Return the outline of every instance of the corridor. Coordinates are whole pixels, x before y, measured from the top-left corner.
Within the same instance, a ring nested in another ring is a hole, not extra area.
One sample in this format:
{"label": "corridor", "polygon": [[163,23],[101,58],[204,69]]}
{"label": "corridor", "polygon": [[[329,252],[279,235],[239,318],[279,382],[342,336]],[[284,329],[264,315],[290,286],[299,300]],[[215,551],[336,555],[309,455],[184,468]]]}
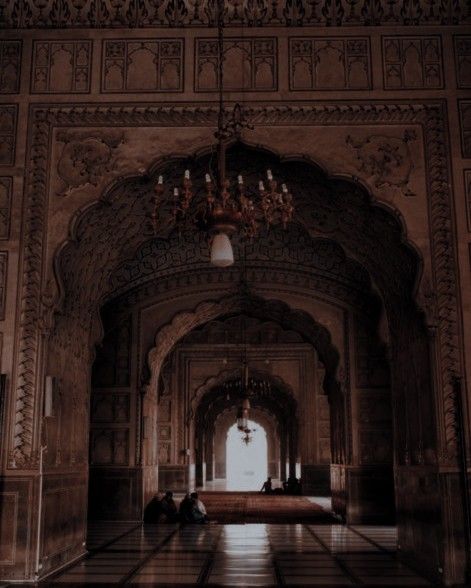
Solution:
{"label": "corridor", "polygon": [[355,526],[350,528],[340,525],[290,525],[264,524],[191,526],[165,525],[128,526],[124,523],[98,524],[90,529],[89,546],[90,556],[42,585],[46,586],[99,584],[106,585],[120,584],[167,586],[211,585],[216,586],[325,586],[334,587],[357,586],[424,586],[432,585],[396,559],[396,531],[394,527]]}

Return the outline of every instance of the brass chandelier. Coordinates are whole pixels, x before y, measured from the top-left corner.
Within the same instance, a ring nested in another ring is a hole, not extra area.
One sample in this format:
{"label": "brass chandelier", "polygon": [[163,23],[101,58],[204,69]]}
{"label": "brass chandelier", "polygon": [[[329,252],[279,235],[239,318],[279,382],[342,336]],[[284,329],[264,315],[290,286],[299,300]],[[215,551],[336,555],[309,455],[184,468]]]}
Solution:
{"label": "brass chandelier", "polygon": [[[174,187],[170,201],[171,219],[174,225],[191,220],[206,231],[210,245],[210,262],[217,267],[226,267],[235,263],[231,240],[232,235],[240,235],[250,240],[257,236],[260,230],[280,223],[284,228],[292,220],[294,211],[293,198],[286,184],[282,183],[280,189],[270,169],[266,170],[266,183],[260,179],[256,190],[246,186],[242,174],[237,175],[237,187],[232,187],[226,173],[226,147],[234,139],[239,137],[242,128],[252,128],[245,122],[239,105],[235,106],[231,117],[227,119],[224,104],[223,72],[224,52],[224,0],[218,0],[217,5],[218,41],[218,80],[219,98],[218,121],[215,137],[217,141],[217,171],[216,180],[210,170],[205,175],[205,201],[202,208],[198,207],[198,212],[191,213],[191,204],[195,194],[191,180],[189,168],[185,171],[181,187]],[[152,216],[155,229],[158,224],[158,210],[166,200],[164,196],[164,177],[159,176],[155,189],[155,208]]]}

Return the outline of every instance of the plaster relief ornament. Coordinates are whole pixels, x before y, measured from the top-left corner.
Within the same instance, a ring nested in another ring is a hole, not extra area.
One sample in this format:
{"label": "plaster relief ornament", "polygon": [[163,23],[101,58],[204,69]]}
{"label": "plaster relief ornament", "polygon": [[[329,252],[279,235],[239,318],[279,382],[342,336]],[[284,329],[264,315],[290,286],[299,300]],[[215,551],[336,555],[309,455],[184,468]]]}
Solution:
{"label": "plaster relief ornament", "polygon": [[357,169],[372,179],[376,188],[393,187],[400,189],[405,196],[414,196],[415,194],[410,187],[410,179],[414,167],[409,144],[417,139],[417,133],[413,130],[406,130],[402,138],[383,135],[371,135],[363,139],[355,139],[349,134],[346,138],[346,144],[354,150],[357,160]]}
{"label": "plaster relief ornament", "polygon": [[100,131],[84,133],[71,133],[67,132],[59,132],[56,139],[64,144],[62,151],[57,164],[57,173],[63,184],[62,189],[58,192],[58,196],[67,196],[72,190],[89,184],[97,186],[105,174],[111,172],[114,168],[114,151],[124,140],[123,134],[110,131]]}

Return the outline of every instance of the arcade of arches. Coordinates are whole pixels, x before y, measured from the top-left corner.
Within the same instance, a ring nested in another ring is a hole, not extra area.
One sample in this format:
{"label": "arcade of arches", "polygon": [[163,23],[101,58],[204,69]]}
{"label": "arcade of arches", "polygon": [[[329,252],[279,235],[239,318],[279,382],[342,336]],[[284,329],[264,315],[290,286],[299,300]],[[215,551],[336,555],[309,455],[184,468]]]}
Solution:
{"label": "arcade of arches", "polygon": [[[441,28],[432,23],[427,2],[418,16],[395,24],[367,18],[369,2],[347,32],[340,17],[329,23],[305,11],[285,23],[296,2],[258,2],[269,7],[248,29],[241,26],[254,8],[249,1],[239,22],[229,21],[227,69],[243,62],[243,79],[233,78],[229,104],[241,103],[241,116],[255,128],[245,128],[227,151],[228,174],[234,180],[239,172],[254,186],[267,168],[289,185],[295,199],[295,219],[285,230],[277,226],[246,243],[234,236],[235,265],[225,269],[210,266],[207,236],[192,226],[175,227],[166,208],[157,232],[151,223],[156,179],[162,173],[168,186],[178,185],[188,167],[197,186],[212,163],[217,107],[210,71],[214,60],[201,41],[215,35],[208,1],[199,21],[187,22],[196,3],[165,1],[168,11],[134,29],[127,20],[144,17],[130,0],[116,20],[88,21],[90,13],[70,2],[73,41],[65,23],[54,25],[54,8],[27,0],[32,15],[19,23],[14,1],[6,3],[0,55],[0,157],[1,237],[2,311],[2,391],[1,580],[35,581],[84,555],[88,521],[141,521],[145,505],[157,490],[187,491],[227,477],[226,438],[237,412],[242,344],[246,345],[250,379],[253,385],[251,417],[266,434],[268,473],[281,482],[291,475],[301,476],[304,494],[332,497],[332,511],[346,524],[396,524],[402,557],[431,580],[449,585],[463,583],[469,568],[469,407],[465,372],[470,369],[471,336],[462,326],[471,320],[467,213],[471,191],[469,132],[470,36],[464,34],[465,8]],[[61,59],[72,68],[70,86],[56,74]],[[412,61],[404,39],[421,49]],[[146,77],[157,60],[159,80]],[[394,19],[397,2],[383,3]],[[227,2],[229,18],[239,2]],[[122,10],[106,0],[110,14]],[[402,72],[391,82],[393,65]],[[336,58],[323,55],[333,46]],[[278,9],[278,22],[268,15]]]}

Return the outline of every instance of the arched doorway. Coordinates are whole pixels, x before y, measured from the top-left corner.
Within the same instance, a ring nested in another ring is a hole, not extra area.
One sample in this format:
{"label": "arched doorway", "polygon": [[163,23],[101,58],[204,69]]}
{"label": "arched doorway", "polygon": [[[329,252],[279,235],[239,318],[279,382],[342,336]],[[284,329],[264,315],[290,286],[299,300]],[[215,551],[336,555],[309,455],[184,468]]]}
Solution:
{"label": "arched doorway", "polygon": [[226,468],[227,490],[245,490],[254,491],[259,490],[266,479],[268,475],[268,443],[267,434],[264,428],[258,423],[252,420],[248,420],[248,427],[251,431],[250,436],[250,441],[248,444],[243,440],[247,437],[239,431],[235,422],[229,429],[226,436]]}
{"label": "arched doorway", "polygon": [[[357,506],[367,504],[369,497],[380,494],[386,479],[392,483],[392,444],[399,483],[397,499],[401,513],[408,512],[409,493],[399,494],[407,485],[405,477],[413,463],[434,463],[436,455],[436,430],[423,424],[433,421],[433,398],[429,365],[430,351],[425,328],[414,300],[415,287],[421,262],[407,242],[400,221],[383,208],[374,205],[360,185],[341,179],[330,180],[316,167],[301,161],[280,162],[273,154],[236,145],[228,159],[247,166],[249,173],[260,166],[279,170],[299,194],[299,209],[303,211],[297,230],[310,246],[308,255],[299,247],[274,256],[279,239],[262,238],[249,253],[249,279],[255,283],[259,274],[259,289],[276,287],[278,296],[295,301],[293,321],[302,330],[303,315],[296,316],[296,309],[303,304],[301,292],[310,292],[311,298],[323,297],[323,304],[337,305],[345,327],[340,336],[348,340],[353,330],[366,350],[365,356],[360,358],[351,353],[321,356],[320,363],[324,368],[323,388],[329,396],[331,412],[331,455],[333,490],[340,510],[349,515],[349,500],[356,496],[358,501],[350,513],[358,512]],[[167,288],[167,293],[186,287],[179,313],[175,311],[175,299],[160,306],[159,315],[154,314],[153,323],[159,333],[155,341],[141,339],[139,351],[129,355],[131,378],[127,381],[136,401],[128,421],[138,425],[126,435],[112,427],[108,439],[112,464],[92,464],[100,471],[122,465],[130,472],[133,467],[144,485],[144,497],[156,483],[157,462],[165,461],[172,451],[172,439],[156,438],[157,407],[156,398],[163,365],[169,353],[185,334],[211,319],[227,315],[224,304],[217,302],[228,283],[237,284],[236,275],[207,272],[212,276],[202,284],[201,273],[207,261],[205,243],[189,237],[178,251],[178,264],[173,257],[177,241],[171,233],[154,237],[143,230],[151,208],[150,185],[140,179],[132,206],[141,223],[138,228],[129,226],[119,237],[129,255],[116,242],[108,259],[109,263],[90,287],[77,282],[79,260],[90,259],[87,248],[97,246],[96,227],[119,228],[130,213],[121,210],[123,193],[130,194],[130,185],[120,186],[108,194],[106,206],[98,205],[93,224],[85,213],[76,226],[77,241],[65,248],[58,265],[67,292],[76,292],[72,298],[65,297],[64,319],[58,321],[50,343],[51,355],[61,355],[61,342],[72,324],[93,342],[95,331],[90,330],[90,316],[96,316],[97,305],[103,303],[103,323],[109,319],[118,298],[129,306],[151,306],[162,294],[161,288]],[[393,375],[391,388],[384,362],[385,352],[376,357],[374,351],[382,312],[382,332],[388,343]],[[198,314],[190,311],[185,297],[192,287],[195,301],[203,305]],[[351,418],[354,413],[363,421],[358,437],[353,439]],[[84,370],[91,360],[78,353],[72,370]],[[426,543],[431,537],[419,521],[414,519],[413,526]],[[325,336],[321,330],[306,335],[312,343],[322,344]],[[274,279],[277,263],[284,276],[282,285]],[[180,458],[184,462],[192,454],[189,442]],[[355,386],[358,392],[353,413],[351,391]],[[132,330],[138,328],[124,311],[119,318],[131,321]],[[142,349],[151,347],[147,367]],[[381,401],[374,399],[375,378]],[[392,403],[394,428],[389,417]],[[285,325],[283,314],[278,314],[280,323]],[[93,263],[87,269],[93,273],[96,269]],[[147,263],[154,255],[159,262]],[[180,171],[167,168],[171,175]],[[326,321],[335,320],[332,312]],[[404,534],[408,525],[401,523]],[[441,509],[435,502],[432,509]],[[293,275],[291,284],[285,280]]]}

